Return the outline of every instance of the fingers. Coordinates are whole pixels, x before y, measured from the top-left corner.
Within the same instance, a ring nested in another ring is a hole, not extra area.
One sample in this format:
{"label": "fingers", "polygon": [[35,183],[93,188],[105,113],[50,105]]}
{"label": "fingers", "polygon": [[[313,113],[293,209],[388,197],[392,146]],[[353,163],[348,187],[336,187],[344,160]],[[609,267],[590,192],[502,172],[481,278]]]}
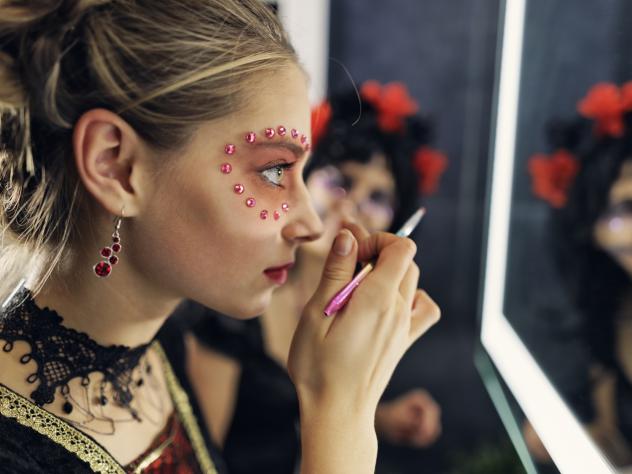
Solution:
{"label": "fingers", "polygon": [[418,286],[419,277],[420,273],[419,268],[413,261],[409,266],[409,267],[399,287],[399,292],[406,304],[406,308],[412,309],[414,302],[414,300]]}
{"label": "fingers", "polygon": [[393,234],[384,232],[376,232],[367,236],[357,227],[350,225],[352,229],[365,237],[358,241],[359,245],[358,250],[358,259],[361,261],[368,261],[372,260],[382,253],[385,248],[397,242],[406,241],[415,254],[416,250],[416,246],[410,239],[399,237]]}
{"label": "fingers", "polygon": [[355,268],[357,261],[357,251],[358,247],[357,242],[352,233],[346,229],[342,229],[338,234],[333,244],[325,264],[320,284],[310,304],[318,305],[323,310],[336,293],[342,289],[353,277]]}
{"label": "fingers", "polygon": [[366,239],[370,238],[371,235],[369,231],[355,221],[347,220],[342,221],[342,227],[347,229],[351,231],[355,237],[358,242],[361,242]]}
{"label": "fingers", "polygon": [[422,447],[427,446],[435,442],[440,435],[441,431],[441,411],[440,407],[428,392],[424,390],[418,390],[413,394],[414,404],[417,411],[416,424],[415,428],[411,434],[410,440],[412,444]]}
{"label": "fingers", "polygon": [[412,308],[410,334],[409,344],[412,345],[418,338],[439,321],[441,314],[440,308],[424,290],[416,290]]}
{"label": "fingers", "polygon": [[[416,246],[412,240],[405,238],[396,237],[390,238],[390,234],[374,234],[371,238],[360,243],[360,247],[368,242],[374,242],[375,248],[380,250],[374,271],[366,278],[376,281],[378,286],[383,290],[390,289],[398,289],[406,274],[416,252]],[[384,296],[389,295],[385,292]]]}

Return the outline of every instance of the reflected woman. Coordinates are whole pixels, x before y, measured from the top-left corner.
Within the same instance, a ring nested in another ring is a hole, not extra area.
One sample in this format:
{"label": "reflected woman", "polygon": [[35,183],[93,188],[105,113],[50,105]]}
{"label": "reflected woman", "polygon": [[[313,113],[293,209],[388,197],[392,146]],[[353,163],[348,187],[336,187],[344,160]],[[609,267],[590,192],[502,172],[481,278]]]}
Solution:
{"label": "reflected woman", "polygon": [[[584,368],[588,385],[562,382],[559,388],[593,436],[616,465],[626,465],[632,462],[632,302],[632,100],[632,82],[620,87],[609,83],[601,83],[592,87],[578,105],[580,117],[568,122],[554,122],[549,129],[549,139],[555,151],[550,157],[539,156],[531,158],[530,167],[536,195],[548,201],[554,209],[552,245],[557,265],[567,291],[580,315],[578,337],[589,350],[588,365]],[[529,425],[527,432],[532,451],[545,460],[548,456]],[[566,372],[577,371],[578,360],[559,361]]]}

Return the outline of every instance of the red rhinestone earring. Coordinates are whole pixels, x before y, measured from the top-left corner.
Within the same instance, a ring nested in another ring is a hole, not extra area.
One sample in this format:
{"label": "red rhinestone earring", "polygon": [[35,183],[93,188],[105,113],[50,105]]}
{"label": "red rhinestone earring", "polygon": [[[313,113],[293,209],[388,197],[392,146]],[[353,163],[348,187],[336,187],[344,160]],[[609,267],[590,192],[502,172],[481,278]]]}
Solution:
{"label": "red rhinestone earring", "polygon": [[109,276],[112,270],[112,267],[118,263],[119,259],[117,255],[122,249],[119,231],[122,222],[123,216],[117,216],[114,221],[115,225],[112,235],[112,244],[108,247],[101,248],[100,254],[103,260],[97,263],[93,268],[94,271],[97,276],[103,278]]}

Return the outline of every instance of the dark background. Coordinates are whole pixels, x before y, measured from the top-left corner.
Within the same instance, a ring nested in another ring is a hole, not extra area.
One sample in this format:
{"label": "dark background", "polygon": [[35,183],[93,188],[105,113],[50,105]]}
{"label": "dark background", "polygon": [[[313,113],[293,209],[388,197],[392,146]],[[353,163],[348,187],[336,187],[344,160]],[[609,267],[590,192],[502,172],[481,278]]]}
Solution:
{"label": "dark background", "polygon": [[[473,363],[474,346],[478,338],[477,321],[485,199],[500,0],[390,0],[332,0],[331,7],[329,93],[350,87],[348,72],[356,83],[375,78],[381,82],[403,81],[420,104],[421,112],[433,118],[436,125],[435,147],[448,154],[449,167],[442,180],[439,192],[427,200],[428,214],[416,236],[419,247],[418,262],[422,272],[421,284],[443,309],[442,320],[409,351],[396,373],[384,397],[391,398],[413,387],[427,388],[442,407],[443,436],[432,448],[423,450],[381,445],[377,473],[475,473],[474,467],[482,457],[509,458],[509,464],[515,468],[515,455]],[[499,461],[486,474],[520,472],[507,468],[507,462]]]}

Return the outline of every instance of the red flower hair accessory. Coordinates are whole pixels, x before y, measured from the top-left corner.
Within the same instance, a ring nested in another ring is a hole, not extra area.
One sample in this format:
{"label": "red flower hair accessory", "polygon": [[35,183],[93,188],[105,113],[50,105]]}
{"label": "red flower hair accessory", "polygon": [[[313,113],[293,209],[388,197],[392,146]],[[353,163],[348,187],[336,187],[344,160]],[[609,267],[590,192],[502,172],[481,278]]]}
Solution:
{"label": "red flower hair accessory", "polygon": [[438,190],[439,180],[447,168],[448,164],[447,156],[443,153],[427,146],[421,146],[415,153],[413,157],[413,165],[419,175],[419,191],[426,196],[433,194]]}
{"label": "red flower hair accessory", "polygon": [[311,109],[311,126],[312,146],[316,146],[324,135],[331,119],[332,113],[331,104],[326,100]]}
{"label": "red flower hair accessory", "polygon": [[532,191],[538,197],[546,201],[554,208],[562,208],[567,204],[568,194],[574,179],[579,171],[579,164],[577,158],[565,149],[559,149],[550,156],[542,154],[536,154],[529,159],[528,165],[528,169],[532,179]]}
{"label": "red flower hair accessory", "polygon": [[385,132],[389,133],[402,131],[404,127],[404,119],[415,114],[419,109],[419,105],[414,99],[410,97],[408,90],[404,84],[400,82],[393,82],[383,85],[373,79],[365,82],[361,87],[360,91],[361,97],[375,108],[378,114],[378,126]]}
{"label": "red flower hair accessory", "polygon": [[595,131],[598,136],[602,136],[606,135],[614,137],[619,137],[623,135],[624,129],[623,114],[632,109],[632,82],[628,82],[620,88],[611,83],[602,82],[594,85],[588,92],[586,96],[578,103],[578,110],[581,115],[595,120]]}

